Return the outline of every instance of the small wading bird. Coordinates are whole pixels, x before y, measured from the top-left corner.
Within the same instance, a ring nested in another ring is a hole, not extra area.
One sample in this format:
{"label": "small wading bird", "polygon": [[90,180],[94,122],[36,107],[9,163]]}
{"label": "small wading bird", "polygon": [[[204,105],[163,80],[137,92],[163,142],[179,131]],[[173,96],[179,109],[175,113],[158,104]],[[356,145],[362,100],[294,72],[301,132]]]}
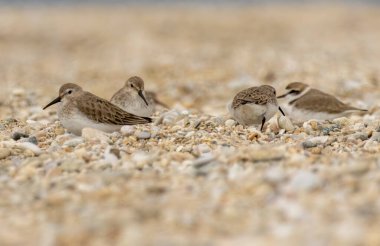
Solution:
{"label": "small wading bird", "polygon": [[265,122],[274,116],[278,110],[285,116],[284,112],[282,110],[278,105],[276,97],[276,93],[275,89],[271,86],[267,85],[263,85],[258,87],[252,87],[239,92],[234,98],[232,102],[228,105],[228,109],[230,113],[240,124],[245,125],[251,125],[262,124],[260,129],[262,132]]}
{"label": "small wading bird", "polygon": [[156,94],[152,92],[146,91],[144,89],[144,82],[139,76],[135,76],[128,79],[123,87],[117,92],[113,95],[110,101],[124,110],[130,113],[140,116],[149,117],[155,112],[155,108],[157,104],[161,105],[167,108],[167,106],[158,100]]}
{"label": "small wading bird", "polygon": [[44,110],[52,105],[59,103],[58,108],[58,117],[61,123],[68,131],[77,135],[81,135],[82,128],[88,127],[100,130],[106,132],[112,132],[117,131],[124,125],[130,125],[150,123],[152,121],[150,118],[137,116],[127,112],[116,106],[110,102],[95,95],[89,92],[84,91],[80,86],[72,83],[68,83],[61,86],[58,97],[44,107]]}
{"label": "small wading bird", "polygon": [[299,82],[294,82],[287,85],[286,90],[288,91],[283,95],[277,97],[279,98],[283,98],[287,101],[282,105],[285,111],[290,117],[293,120],[297,122],[303,122],[311,119],[320,120],[330,120],[341,117],[354,112],[366,112],[367,110],[354,107],[344,103],[339,100],[335,97],[329,94],[323,92],[319,90],[311,88],[309,85]]}

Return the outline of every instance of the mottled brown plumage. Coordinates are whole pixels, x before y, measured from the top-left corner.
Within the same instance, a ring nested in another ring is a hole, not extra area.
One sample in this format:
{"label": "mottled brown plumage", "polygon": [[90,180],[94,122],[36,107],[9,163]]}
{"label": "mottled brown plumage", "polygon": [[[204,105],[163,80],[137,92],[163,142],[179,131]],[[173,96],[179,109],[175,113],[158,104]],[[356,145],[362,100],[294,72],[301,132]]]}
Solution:
{"label": "mottled brown plumage", "polygon": [[283,115],[284,114],[281,108],[277,105],[276,93],[275,89],[271,86],[267,85],[263,85],[259,87],[252,87],[244,90],[238,93],[230,104],[228,104],[228,109],[230,113],[240,124],[248,126],[250,125],[261,124],[261,130],[262,132],[265,122],[275,115],[279,109]]}
{"label": "mottled brown plumage", "polygon": [[277,104],[276,96],[276,92],[274,88],[268,85],[263,85],[259,87],[252,87],[244,90],[238,93],[234,98],[232,104],[232,108],[235,109],[242,105],[249,103],[251,103],[259,105],[264,105],[268,103],[273,103]]}
{"label": "mottled brown plumage", "polygon": [[308,110],[318,112],[324,112],[332,114],[338,114],[346,111],[353,110],[361,110],[361,109],[351,106],[342,102],[333,96],[323,92],[316,89],[311,89],[299,98],[289,103],[293,106],[303,110]]}
{"label": "mottled brown plumage", "polygon": [[312,88],[306,84],[301,82],[294,82],[287,85],[287,92],[277,98],[283,98],[287,102],[282,105],[286,113],[291,117],[293,121],[298,122],[303,122],[311,119],[324,120],[330,120],[347,115],[348,114],[357,111],[368,111],[354,107],[353,107],[341,101],[332,95],[326,93],[316,89]]}
{"label": "mottled brown plumage", "polygon": [[106,100],[96,96],[88,92],[83,92],[83,93],[79,101],[77,98],[76,102],[78,109],[83,113],[90,119],[100,123],[120,125],[126,125],[143,124],[151,122],[151,119],[147,117],[142,117],[131,114],[125,111]]}
{"label": "mottled brown plumage", "polygon": [[155,113],[155,109],[157,103],[165,107],[167,106],[159,101],[155,93],[144,90],[144,82],[141,78],[137,76],[133,76],[127,80],[124,86],[118,91],[113,95],[110,101],[124,110],[128,112],[132,113],[136,115],[148,117]]}
{"label": "mottled brown plumage", "polygon": [[62,86],[59,91],[59,96],[43,108],[45,109],[54,104],[59,103],[58,110],[58,117],[63,126],[76,135],[80,135],[83,128],[88,127],[98,129],[107,132],[113,132],[119,130],[124,125],[128,125],[143,124],[151,122],[151,119],[147,117],[143,117],[132,114],[125,111],[108,101],[90,93],[82,90],[82,88],[75,84],[70,83]]}

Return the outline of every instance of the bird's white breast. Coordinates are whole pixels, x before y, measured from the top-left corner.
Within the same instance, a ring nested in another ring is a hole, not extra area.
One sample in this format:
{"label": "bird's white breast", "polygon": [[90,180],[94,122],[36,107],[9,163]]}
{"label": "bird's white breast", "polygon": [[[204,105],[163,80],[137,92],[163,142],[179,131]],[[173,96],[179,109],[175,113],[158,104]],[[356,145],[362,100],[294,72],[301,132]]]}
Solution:
{"label": "bird's white breast", "polygon": [[303,110],[293,106],[293,105],[286,104],[284,107],[285,114],[289,116],[291,118],[293,122],[297,123],[301,123],[312,119],[317,120],[330,120],[341,117],[349,113],[348,111],[337,114],[333,114],[322,112],[318,112],[307,110]]}
{"label": "bird's white breast", "polygon": [[240,124],[245,125],[250,125],[261,124],[264,116],[267,122],[277,111],[277,106],[274,104],[259,105],[250,103],[252,104],[247,104],[239,106],[238,108],[234,109],[231,106],[231,104],[227,105],[230,113]]}
{"label": "bird's white breast", "polygon": [[129,95],[128,97],[127,95],[123,101],[119,101],[113,100],[111,102],[118,106],[127,112],[135,115],[144,117],[148,117],[152,116],[155,111],[155,105],[154,101],[150,98],[146,98],[148,102],[148,106],[139,95],[135,96]]}
{"label": "bird's white breast", "polygon": [[97,129],[106,132],[114,132],[120,130],[121,126],[117,125],[100,123],[91,120],[78,110],[73,109],[73,110],[69,111],[69,112],[62,108],[64,107],[59,107],[58,114],[59,119],[64,128],[66,128],[69,132],[74,134],[77,135],[81,135],[81,133],[82,129],[87,127]]}

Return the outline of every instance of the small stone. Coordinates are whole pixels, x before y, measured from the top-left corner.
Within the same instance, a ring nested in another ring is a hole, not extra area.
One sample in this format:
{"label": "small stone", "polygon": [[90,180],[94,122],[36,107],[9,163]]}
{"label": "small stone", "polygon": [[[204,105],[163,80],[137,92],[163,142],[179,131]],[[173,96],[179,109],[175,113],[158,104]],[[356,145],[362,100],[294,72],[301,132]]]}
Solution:
{"label": "small stone", "polygon": [[[114,166],[118,163],[118,159],[119,159],[117,155],[115,153],[114,155],[115,151],[119,151],[116,149],[112,149],[113,151],[112,150],[111,152],[111,148],[109,148],[105,151],[104,158],[105,163],[110,164]],[[120,157],[120,153],[115,152],[119,155]]]}
{"label": "small stone", "polygon": [[16,88],[12,90],[12,95],[15,96],[20,97],[25,95],[26,94],[24,89],[20,88]]}
{"label": "small stone", "polygon": [[219,126],[223,125],[223,124],[225,121],[224,117],[214,117],[212,120],[212,122]]}
{"label": "small stone", "polygon": [[133,135],[135,131],[135,127],[131,125],[127,125],[123,126],[120,130],[120,132],[125,136],[129,136]]}
{"label": "small stone", "polygon": [[57,127],[59,128],[55,128],[54,131],[55,135],[60,136],[58,135],[63,135],[65,133],[65,129],[61,127]]}
{"label": "small stone", "polygon": [[321,154],[322,152],[322,148],[320,147],[314,147],[310,149],[310,152],[313,154]]}
{"label": "small stone", "polygon": [[199,152],[199,153],[204,154],[202,153],[207,153],[211,151],[210,147],[206,144],[199,144],[197,147],[197,148]]}
{"label": "small stone", "polygon": [[26,140],[29,142],[33,144],[38,145],[38,141],[36,137],[34,136],[30,137]]}
{"label": "small stone", "polygon": [[14,132],[11,137],[13,140],[17,141],[21,139],[22,138],[27,138],[30,136],[26,134],[21,132]]}
{"label": "small stone", "polygon": [[215,159],[214,155],[211,154],[211,153],[207,153],[200,156],[200,157],[193,161],[192,165],[196,168],[200,168],[204,166],[205,165],[206,165]]}
{"label": "small stone", "polygon": [[9,149],[5,148],[0,148],[0,160],[3,159],[4,159],[10,155],[11,153],[11,151]]}
{"label": "small stone", "polygon": [[248,136],[248,138],[251,142],[252,141],[259,139],[261,136],[262,135],[261,132],[255,129],[250,131],[251,132]]}
{"label": "small stone", "polygon": [[96,129],[90,128],[86,128],[82,129],[82,137],[86,140],[93,140],[95,139],[100,141],[101,142],[108,142],[109,138],[107,134],[106,133]]}
{"label": "small stone", "polygon": [[81,168],[84,164],[84,162],[79,160],[75,160],[76,159],[72,160],[66,160],[62,163],[60,167],[63,171],[72,172],[80,171]]}
{"label": "small stone", "polygon": [[37,121],[31,120],[27,120],[26,122],[31,128],[36,130],[39,129],[43,128],[44,126],[44,125]]}
{"label": "small stone", "polygon": [[363,132],[357,132],[359,133],[355,133],[350,136],[349,139],[359,139],[363,141],[367,140],[368,138],[368,134]]}
{"label": "small stone", "polygon": [[373,132],[371,138],[372,141],[375,141],[380,142],[380,132]]}
{"label": "small stone", "polygon": [[165,125],[171,125],[175,123],[180,119],[180,115],[177,111],[173,110],[171,111],[169,111],[164,114],[162,119],[162,123]]}
{"label": "small stone", "polygon": [[350,122],[348,118],[344,117],[339,117],[341,118],[337,118],[332,121],[332,122],[340,125],[341,126],[345,126],[349,124]]}
{"label": "small stone", "polygon": [[230,127],[235,126],[236,125],[236,121],[232,119],[229,119],[225,121],[225,126]]}
{"label": "small stone", "polygon": [[68,140],[63,143],[63,146],[68,147],[73,147],[73,148],[80,144],[82,144],[84,141],[82,137],[76,137],[72,139],[70,139]]}
{"label": "small stone", "polygon": [[266,172],[264,177],[266,181],[270,182],[271,183],[275,184],[279,183],[285,179],[285,173],[283,169],[284,168],[276,167],[270,167]]}
{"label": "small stone", "polygon": [[302,144],[303,148],[306,148],[304,149],[308,148],[312,148],[317,146],[317,143],[315,143],[311,141],[307,140],[308,141],[304,141]]}
{"label": "small stone", "polygon": [[46,174],[46,177],[50,179],[55,177],[59,177],[57,176],[61,175],[62,171],[63,170],[59,167],[55,167],[50,169],[49,169]]}
{"label": "small stone", "polygon": [[42,153],[41,149],[36,145],[32,143],[26,142],[22,142],[24,143],[19,143],[18,142],[17,147],[19,147],[25,150],[29,150],[35,154],[36,155],[38,155]]}
{"label": "small stone", "polygon": [[293,191],[308,191],[317,188],[321,183],[321,181],[318,176],[317,176],[313,173],[312,173],[308,171],[302,170],[296,172],[291,179],[288,185],[288,188]]}
{"label": "small stone", "polygon": [[329,137],[327,136],[317,136],[319,137],[314,137],[309,139],[302,143],[302,146],[305,148],[312,148],[317,146],[317,145],[326,143]]}
{"label": "small stone", "polygon": [[309,121],[309,123],[312,129],[316,131],[317,129],[318,131],[318,125],[317,121],[313,120],[311,121]]}
{"label": "small stone", "polygon": [[149,139],[151,136],[150,132],[144,131],[137,131],[135,134],[135,136],[139,139]]}
{"label": "small stone", "polygon": [[147,153],[140,151],[133,153],[131,157],[132,161],[137,165],[135,166],[141,167],[149,163],[151,159],[151,158]]}

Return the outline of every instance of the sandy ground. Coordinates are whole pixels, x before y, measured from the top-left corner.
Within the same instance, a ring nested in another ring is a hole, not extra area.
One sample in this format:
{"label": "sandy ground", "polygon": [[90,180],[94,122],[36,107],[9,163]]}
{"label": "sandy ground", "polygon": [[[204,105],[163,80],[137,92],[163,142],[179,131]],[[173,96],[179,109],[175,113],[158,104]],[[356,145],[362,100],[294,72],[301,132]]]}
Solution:
{"label": "sandy ground", "polygon": [[[380,9],[375,7],[293,7],[204,8],[142,8],[108,7],[0,8],[0,15],[0,130],[0,245],[268,245],[280,243],[286,245],[380,245],[379,103]],[[78,138],[66,133],[56,120],[54,109],[41,113],[41,107],[57,96],[59,86],[66,82],[74,82],[102,97],[109,98],[132,74],[145,78],[147,89],[156,91],[162,100],[176,110],[157,114],[156,119],[163,118],[169,120],[155,126],[140,126],[122,133],[90,136]],[[309,122],[292,132],[276,134],[270,131],[262,135],[252,129],[234,125],[225,119],[227,102],[241,89],[264,83],[271,84],[280,94],[291,81],[302,81],[334,94],[353,105],[371,110],[366,117],[357,116],[332,122]],[[24,132],[37,140],[38,149],[10,139],[14,132]],[[141,132],[150,133],[147,140]],[[308,141],[316,145],[306,146]]]}

